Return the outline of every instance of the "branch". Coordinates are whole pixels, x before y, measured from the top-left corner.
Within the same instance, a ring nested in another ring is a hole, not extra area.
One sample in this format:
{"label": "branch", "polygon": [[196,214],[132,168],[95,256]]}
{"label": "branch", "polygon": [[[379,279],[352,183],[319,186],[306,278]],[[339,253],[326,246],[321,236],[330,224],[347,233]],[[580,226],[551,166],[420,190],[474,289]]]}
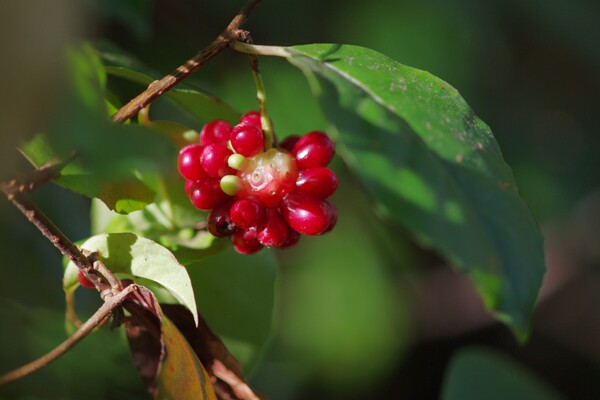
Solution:
{"label": "branch", "polygon": [[153,101],[179,83],[221,52],[230,46],[232,42],[236,40],[240,33],[239,29],[246,21],[248,17],[261,0],[249,0],[233,19],[221,35],[192,58],[179,67],[168,75],[157,81],[152,82],[145,91],[140,94],[120,109],[113,117],[113,122],[123,122],[131,118]]}
{"label": "branch", "polygon": [[117,294],[107,298],[105,302],[75,333],[62,343],[51,351],[38,359],[21,367],[0,376],[0,386],[10,382],[24,377],[47,365],[67,352],[92,331],[95,327],[101,323],[126,299],[128,295],[139,288],[135,285],[130,285]]}
{"label": "branch", "polygon": [[[89,257],[84,254],[31,200],[29,200],[23,192],[27,189],[36,187],[56,176],[53,167],[43,167],[32,174],[28,180],[21,181],[15,180],[0,185],[0,189],[6,194],[7,198],[46,238],[65,256],[70,259],[89,280],[94,283],[98,291],[103,291],[111,288],[96,272],[93,264]],[[104,275],[107,271],[99,271]],[[55,166],[59,164],[51,164]]]}

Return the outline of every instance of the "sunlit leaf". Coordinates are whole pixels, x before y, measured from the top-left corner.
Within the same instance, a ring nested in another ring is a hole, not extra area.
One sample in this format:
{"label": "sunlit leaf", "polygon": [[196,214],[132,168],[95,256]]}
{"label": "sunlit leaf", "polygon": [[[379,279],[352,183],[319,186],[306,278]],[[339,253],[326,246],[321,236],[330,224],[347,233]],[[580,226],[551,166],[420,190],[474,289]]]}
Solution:
{"label": "sunlit leaf", "polygon": [[164,344],[166,355],[159,369],[157,379],[158,384],[155,398],[159,399],[186,400],[184,399],[197,400],[217,400],[208,375],[195,353],[179,330],[164,314],[162,317],[162,340]]}
{"label": "sunlit leaf", "polygon": [[289,61],[304,72],[326,115],[331,123],[331,131],[337,137],[340,153],[374,198],[377,211],[389,220],[402,224],[423,243],[441,252],[449,261],[469,274],[488,307],[494,310],[520,333],[526,331],[544,270],[541,233],[517,192],[510,168],[506,165],[491,131],[474,113],[453,87],[426,72],[407,67],[369,49],[345,45],[319,44],[286,48]]}
{"label": "sunlit leaf", "polygon": [[469,348],[460,352],[452,359],[446,375],[442,392],[442,400],[558,400],[563,398],[530,371],[499,353],[481,348]]}
{"label": "sunlit leaf", "polygon": [[[181,265],[170,251],[153,241],[130,233],[113,233],[97,235],[87,240],[80,247],[93,253],[97,252],[99,260],[103,262],[109,270],[120,276],[132,278],[140,277],[158,283],[166,289],[183,305],[188,308],[197,321],[197,310],[194,294],[186,268]],[[70,293],[79,284],[77,280],[78,269],[71,261],[66,267],[63,278],[63,287],[66,293]]]}

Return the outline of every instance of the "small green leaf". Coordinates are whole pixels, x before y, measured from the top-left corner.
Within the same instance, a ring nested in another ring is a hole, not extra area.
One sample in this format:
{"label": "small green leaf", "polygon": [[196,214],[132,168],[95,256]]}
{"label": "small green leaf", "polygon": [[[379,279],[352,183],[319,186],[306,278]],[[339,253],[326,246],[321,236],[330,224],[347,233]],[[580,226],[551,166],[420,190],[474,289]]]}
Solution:
{"label": "small green leaf", "polygon": [[[91,173],[77,160],[63,168],[60,176],[53,181],[63,187],[88,197],[101,199],[110,209],[120,213],[128,213],[143,208],[154,200],[155,193],[131,173],[123,173],[113,179],[104,179],[96,174]],[[52,160],[61,159],[50,146],[45,135],[39,134],[21,147],[21,151],[34,167],[38,168]]]}
{"label": "small green leaf", "polygon": [[[129,233],[112,233],[110,234],[103,234],[92,237],[81,244],[81,248],[93,252],[97,252],[99,258],[109,270],[118,275],[134,278],[138,277],[156,282],[165,288],[183,305],[188,308],[197,321],[197,311],[195,298],[190,279],[186,268],[180,264],[171,252],[154,241]],[[78,284],[77,278],[78,268],[70,261],[65,270],[63,278],[63,288],[68,295]]]}
{"label": "small green leaf", "polygon": [[511,170],[504,161],[498,146],[490,130],[474,113],[454,88],[428,73],[402,65],[372,50],[349,45],[317,44],[280,49],[279,54],[287,52],[289,61],[304,72],[326,115],[332,124],[330,132],[337,135],[340,153],[374,198],[377,211],[388,219],[403,225],[424,244],[436,249],[455,265],[468,273],[487,305],[521,334],[526,331],[544,271],[542,240],[539,229],[517,192]]}
{"label": "small green leaf", "polygon": [[266,250],[252,256],[246,256],[238,254],[230,248],[217,254],[186,265],[191,277],[199,307],[208,324],[225,343],[227,347],[239,361],[246,371],[257,361],[271,334],[274,300],[274,290],[277,271],[276,259],[270,251]]}
{"label": "small green leaf", "polygon": [[451,361],[443,384],[442,395],[442,400],[558,400],[563,398],[530,371],[497,352],[482,348],[468,348],[457,354]]}
{"label": "small green leaf", "polygon": [[157,391],[155,398],[159,399],[186,400],[217,400],[209,377],[194,351],[176,326],[163,314],[161,321],[162,341],[164,345],[165,356],[159,367],[157,378]]}

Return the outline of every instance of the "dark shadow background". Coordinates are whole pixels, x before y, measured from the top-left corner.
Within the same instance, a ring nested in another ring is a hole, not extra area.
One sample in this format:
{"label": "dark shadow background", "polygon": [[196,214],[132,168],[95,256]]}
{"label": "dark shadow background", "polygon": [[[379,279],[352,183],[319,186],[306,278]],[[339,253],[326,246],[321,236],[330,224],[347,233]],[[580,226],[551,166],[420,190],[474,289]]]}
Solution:
{"label": "dark shadow background", "polygon": [[[356,44],[375,49],[405,64],[432,72],[456,87],[482,120],[490,125],[517,180],[520,191],[545,233],[547,272],[534,318],[531,339],[523,346],[517,344],[508,330],[487,315],[466,279],[446,266],[442,260],[415,245],[404,233],[380,228],[359,188],[337,160],[337,168],[344,181],[336,198],[341,214],[353,214],[338,229],[346,233],[311,241],[282,255],[275,332],[261,363],[251,373],[251,382],[271,399],[437,399],[449,359],[460,349],[477,343],[501,350],[531,370],[568,399],[600,399],[600,181],[600,23],[600,3],[593,0],[494,0],[358,1],[263,1],[247,25],[256,43],[284,45],[324,42]],[[13,148],[43,128],[48,118],[61,106],[62,45],[73,38],[107,39],[136,55],[155,70],[167,73],[217,36],[243,2],[239,1],[163,0],[99,0],[46,2],[40,0],[0,4],[0,87],[1,178],[27,166]],[[0,373],[45,353],[64,338],[60,256],[5,200],[0,206]],[[0,390],[0,399],[146,398],[119,333],[101,332],[43,371]],[[326,127],[301,75],[283,60],[260,59],[275,125],[282,136]],[[241,111],[256,109],[252,79],[243,56],[229,52],[218,57],[191,78],[192,83],[216,94]],[[78,240],[89,235],[89,201],[48,184],[33,196],[71,239]],[[360,255],[343,255],[347,242],[373,236]],[[96,295],[83,293],[82,310],[91,310],[99,303]],[[325,247],[339,249],[338,258],[327,256]],[[122,88],[132,97],[137,88]],[[349,337],[350,348],[338,345]]]}

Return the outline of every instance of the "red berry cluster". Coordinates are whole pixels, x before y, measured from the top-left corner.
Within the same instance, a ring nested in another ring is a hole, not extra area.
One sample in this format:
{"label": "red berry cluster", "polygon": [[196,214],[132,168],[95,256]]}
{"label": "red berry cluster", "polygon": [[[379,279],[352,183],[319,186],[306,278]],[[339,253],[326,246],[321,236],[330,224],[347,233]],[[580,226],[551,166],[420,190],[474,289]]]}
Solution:
{"label": "red berry cluster", "polygon": [[291,136],[278,145],[265,151],[265,142],[259,112],[248,112],[234,128],[223,120],[212,121],[205,125],[200,134],[200,143],[188,145],[180,151],[178,161],[179,172],[186,180],[186,193],[195,207],[202,210],[211,210],[208,217],[208,230],[216,237],[230,237],[235,250],[243,254],[253,254],[265,246],[283,248],[294,246],[302,235],[318,235],[331,231],[337,220],[337,210],[327,199],[337,190],[338,180],[334,172],[326,167],[334,155],[334,144],[324,132],[314,131],[302,137]]}

